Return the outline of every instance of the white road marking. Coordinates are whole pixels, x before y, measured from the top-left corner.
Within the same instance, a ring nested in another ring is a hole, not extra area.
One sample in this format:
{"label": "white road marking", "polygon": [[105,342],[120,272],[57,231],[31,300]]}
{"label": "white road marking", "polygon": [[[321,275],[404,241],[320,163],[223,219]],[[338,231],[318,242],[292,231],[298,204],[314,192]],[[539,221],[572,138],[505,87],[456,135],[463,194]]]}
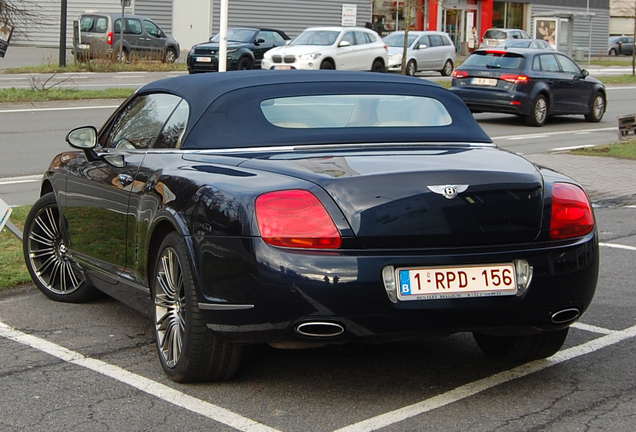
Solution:
{"label": "white road marking", "polygon": [[32,182],[40,182],[43,176],[41,175],[32,175],[30,176],[12,177],[4,178],[0,178],[0,185],[6,185],[23,183]]}
{"label": "white road marking", "polygon": [[30,112],[53,111],[83,110],[92,109],[113,109],[118,107],[120,105],[112,105],[110,106],[88,106],[66,107],[44,108],[15,109],[7,110],[0,110],[0,114],[3,113],[11,113]]}
{"label": "white road marking", "polygon": [[595,147],[597,145],[592,144],[590,145],[582,145],[566,147],[562,147],[549,149],[549,151],[564,151],[576,149],[591,147]]}
{"label": "white road marking", "polygon": [[276,429],[267,426],[226,409],[191,396],[167,386],[138,375],[117,366],[96,359],[88,358],[79,353],[48,341],[16,330],[0,322],[0,336],[17,342],[53,356],[63,361],[75,364],[86,368],[131,386],[174,405],[191,411],[241,431],[248,432],[281,432]]}
{"label": "white road marking", "polygon": [[[538,137],[546,137],[551,136],[568,134],[572,134],[573,132],[571,129],[566,131],[562,131],[550,132],[539,134],[515,135],[511,135],[495,137],[491,137],[492,140],[503,140],[526,139],[530,139]],[[617,131],[617,127],[608,127],[602,128],[587,129],[576,131],[578,133],[590,132],[590,133],[594,132]]]}
{"label": "white road marking", "polygon": [[592,325],[579,322],[575,322],[575,323],[571,325],[571,327],[590,332],[594,333],[605,334],[610,334],[618,332],[615,330],[606,329],[604,328]]}
{"label": "white road marking", "polygon": [[636,251],[636,247],[632,246],[616,244],[606,243],[599,243],[599,246],[622,249]]}
{"label": "white road marking", "polygon": [[599,350],[618,343],[636,336],[636,325],[622,331],[617,331],[577,346],[558,352],[553,356],[547,359],[530,362],[509,370],[472,382],[431,398],[339,429],[333,432],[367,432],[376,430],[422,414],[464,399],[505,383],[543,370],[561,363]]}

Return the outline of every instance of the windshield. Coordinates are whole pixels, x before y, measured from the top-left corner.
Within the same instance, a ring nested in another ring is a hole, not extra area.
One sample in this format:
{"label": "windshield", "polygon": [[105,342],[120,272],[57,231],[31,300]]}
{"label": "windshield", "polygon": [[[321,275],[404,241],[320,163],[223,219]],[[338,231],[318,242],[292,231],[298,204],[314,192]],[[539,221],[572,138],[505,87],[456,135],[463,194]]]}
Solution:
{"label": "windshield", "polygon": [[[253,29],[233,29],[229,28],[227,34],[227,42],[233,42],[252,43],[255,39],[257,31]],[[214,42],[220,42],[220,34],[217,34],[209,41]]]}
{"label": "windshield", "polygon": [[525,58],[522,55],[514,53],[510,53],[503,51],[492,51],[489,50],[485,51],[479,51],[469,56],[461,66],[471,66],[501,69],[521,69]]}
{"label": "windshield", "polygon": [[[383,39],[387,47],[404,47],[404,37],[405,37],[404,33],[392,33]],[[411,46],[417,37],[419,35],[409,34],[408,39],[408,45],[406,46]]]}
{"label": "windshield", "polygon": [[304,31],[290,42],[290,45],[307,45],[328,46],[334,44],[340,32],[339,31],[325,30],[311,30],[307,31]]}

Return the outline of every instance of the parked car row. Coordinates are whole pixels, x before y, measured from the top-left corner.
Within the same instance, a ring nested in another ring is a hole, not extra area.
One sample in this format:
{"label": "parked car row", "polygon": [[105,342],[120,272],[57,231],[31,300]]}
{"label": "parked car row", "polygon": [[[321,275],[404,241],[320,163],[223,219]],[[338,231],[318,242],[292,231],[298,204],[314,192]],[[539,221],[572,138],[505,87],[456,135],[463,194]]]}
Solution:
{"label": "parked car row", "polygon": [[[382,72],[387,71],[397,71],[401,69],[405,32],[399,31],[391,34],[383,40],[375,31],[360,27],[313,27],[307,29],[292,40],[281,30],[257,28],[228,28],[227,45],[227,70],[240,70],[256,68],[279,70],[306,70],[327,69]],[[445,76],[450,76],[456,63],[455,47],[447,33],[433,31],[411,31],[408,38],[407,55],[407,74],[411,75],[424,70],[438,71]],[[207,42],[193,46],[187,60],[189,74],[218,70],[219,34],[216,34]]]}

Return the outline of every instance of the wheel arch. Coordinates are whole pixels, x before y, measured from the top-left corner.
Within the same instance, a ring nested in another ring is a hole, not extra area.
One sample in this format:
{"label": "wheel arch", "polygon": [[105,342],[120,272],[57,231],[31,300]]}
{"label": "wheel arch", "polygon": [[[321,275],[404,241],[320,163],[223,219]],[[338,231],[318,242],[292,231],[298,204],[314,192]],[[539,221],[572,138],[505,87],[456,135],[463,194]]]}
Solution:
{"label": "wheel arch", "polygon": [[334,70],[337,70],[336,62],[335,61],[332,57],[328,56],[321,59],[320,63],[321,65],[325,62],[331,63],[333,66]]}

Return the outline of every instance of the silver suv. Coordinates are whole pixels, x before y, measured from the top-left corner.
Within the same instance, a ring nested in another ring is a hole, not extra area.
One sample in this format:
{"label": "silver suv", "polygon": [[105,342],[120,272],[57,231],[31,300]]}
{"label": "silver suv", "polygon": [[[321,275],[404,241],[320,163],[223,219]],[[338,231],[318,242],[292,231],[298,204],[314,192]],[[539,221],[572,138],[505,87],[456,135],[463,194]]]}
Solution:
{"label": "silver suv", "polygon": [[172,63],[179,57],[180,49],[178,42],[175,38],[165,34],[150,18],[139,15],[124,14],[123,43],[120,41],[122,14],[110,13],[88,13],[80,15],[79,22],[79,36],[74,53],[77,59],[81,61],[92,58],[104,58],[111,57],[123,62],[129,61],[132,56]]}

